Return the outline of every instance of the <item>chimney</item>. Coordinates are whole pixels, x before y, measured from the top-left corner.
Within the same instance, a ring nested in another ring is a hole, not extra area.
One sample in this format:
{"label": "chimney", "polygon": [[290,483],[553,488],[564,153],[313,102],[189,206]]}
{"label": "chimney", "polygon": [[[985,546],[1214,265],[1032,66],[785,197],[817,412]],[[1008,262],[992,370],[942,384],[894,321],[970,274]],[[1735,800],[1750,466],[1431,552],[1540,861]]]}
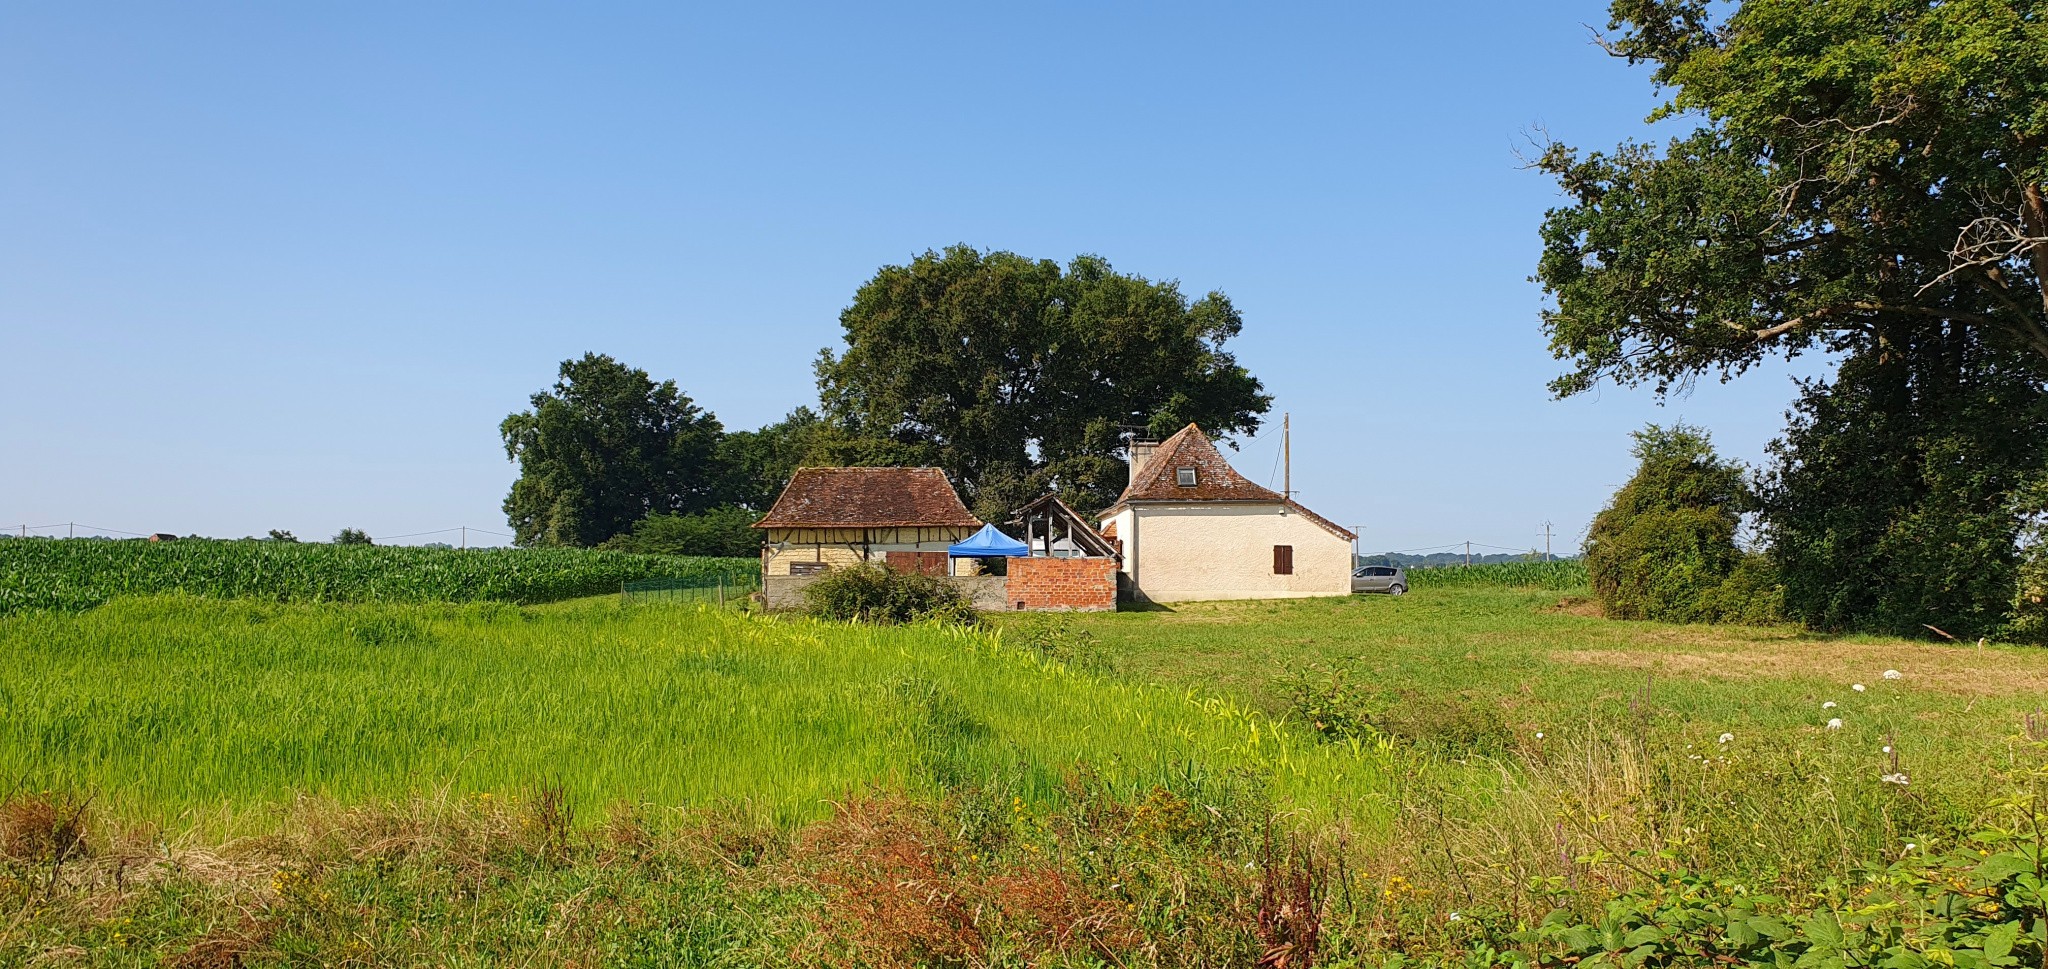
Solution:
{"label": "chimney", "polygon": [[1130,481],[1134,483],[1161,443],[1156,441],[1132,439],[1128,442],[1127,449]]}

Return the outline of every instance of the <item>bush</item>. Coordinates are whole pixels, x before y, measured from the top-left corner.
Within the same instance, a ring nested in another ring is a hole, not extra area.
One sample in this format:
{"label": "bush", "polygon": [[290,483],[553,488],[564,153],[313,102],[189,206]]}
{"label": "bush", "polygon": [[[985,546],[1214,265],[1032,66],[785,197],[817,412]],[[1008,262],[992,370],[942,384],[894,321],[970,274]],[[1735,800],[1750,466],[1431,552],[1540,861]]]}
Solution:
{"label": "bush", "polygon": [[1704,431],[1680,423],[1668,429],[1652,425],[1634,434],[1638,470],[1594,520],[1587,539],[1585,563],[1595,595],[1607,617],[1677,622],[1764,621],[1745,617],[1775,616],[1772,573],[1738,548],[1734,539],[1743,514],[1756,504],[1740,463],[1720,459]]}
{"label": "bush", "polygon": [[980,621],[969,600],[956,586],[940,577],[903,572],[870,563],[832,571],[805,588],[803,593],[807,611],[818,617],[837,620],[891,624],[926,621],[973,626]]}

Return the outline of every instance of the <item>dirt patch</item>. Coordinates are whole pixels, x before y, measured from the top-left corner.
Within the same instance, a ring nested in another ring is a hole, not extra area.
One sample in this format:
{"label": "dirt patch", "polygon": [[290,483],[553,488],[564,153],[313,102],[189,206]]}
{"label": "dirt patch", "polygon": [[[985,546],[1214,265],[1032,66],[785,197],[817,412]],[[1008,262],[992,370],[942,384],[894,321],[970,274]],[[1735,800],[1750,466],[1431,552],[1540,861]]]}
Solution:
{"label": "dirt patch", "polygon": [[1889,668],[1903,672],[1908,686],[1940,690],[1958,695],[1988,697],[2048,693],[2048,670],[2041,661],[2006,651],[1900,643],[1875,643],[1805,638],[1790,634],[1782,638],[1761,638],[1739,643],[1740,649],[1659,650],[1654,647],[1675,637],[1645,635],[1643,644],[1653,648],[1634,650],[1567,650],[1550,654],[1560,662],[1736,680],[1801,676],[1838,680],[1844,683],[1876,683]]}
{"label": "dirt patch", "polygon": [[1576,616],[1586,618],[1603,618],[1603,610],[1597,601],[1585,596],[1567,596],[1562,598],[1554,605],[1543,610],[1549,613]]}

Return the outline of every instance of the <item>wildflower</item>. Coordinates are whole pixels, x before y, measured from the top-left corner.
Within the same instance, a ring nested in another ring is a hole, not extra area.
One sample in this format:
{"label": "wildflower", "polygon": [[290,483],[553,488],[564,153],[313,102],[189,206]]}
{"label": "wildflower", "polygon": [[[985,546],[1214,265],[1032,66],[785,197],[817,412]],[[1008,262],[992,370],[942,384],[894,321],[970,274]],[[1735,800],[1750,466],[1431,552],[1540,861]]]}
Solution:
{"label": "wildflower", "polygon": [[1827,722],[1826,727],[1829,730],[1838,730],[1842,728],[1844,722],[1839,718],[1832,718]]}
{"label": "wildflower", "polygon": [[1535,732],[1535,739],[1539,740],[1544,739],[1545,735],[1542,731]]}
{"label": "wildflower", "polygon": [[1917,844],[1909,842],[1905,846],[1906,850],[1914,850],[1918,848]]}
{"label": "wildflower", "polygon": [[1882,782],[1906,787],[1909,783],[1909,776],[1903,772],[1893,772],[1884,774],[1880,778]]}
{"label": "wildflower", "polygon": [[1852,684],[1852,690],[1859,693],[1865,692],[1866,688],[1862,683]]}
{"label": "wildflower", "polygon": [[1882,673],[1882,677],[1887,680],[1897,680],[1902,678],[1903,674],[1899,671],[1895,669],[1887,669]]}
{"label": "wildflower", "polygon": [[1836,708],[1837,704],[1835,701],[1827,701],[1822,704],[1823,710]]}
{"label": "wildflower", "polygon": [[1448,920],[1454,922],[1463,920],[1459,912],[1454,911],[1449,913]]}
{"label": "wildflower", "polygon": [[1734,738],[1733,734],[1724,732],[1718,739],[1718,743],[1725,744],[1731,742]]}
{"label": "wildflower", "polygon": [[1882,753],[1889,754],[1893,752],[1893,748],[1889,745],[1882,746]]}

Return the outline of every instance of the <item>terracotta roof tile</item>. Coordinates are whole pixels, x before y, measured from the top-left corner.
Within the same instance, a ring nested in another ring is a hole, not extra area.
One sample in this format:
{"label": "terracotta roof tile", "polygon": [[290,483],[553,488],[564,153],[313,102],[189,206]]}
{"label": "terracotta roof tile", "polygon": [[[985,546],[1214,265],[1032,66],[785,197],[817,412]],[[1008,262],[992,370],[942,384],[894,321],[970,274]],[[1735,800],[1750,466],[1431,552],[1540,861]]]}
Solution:
{"label": "terracotta roof tile", "polygon": [[[1281,494],[1247,480],[1233,469],[1198,426],[1191,423],[1158,446],[1118,499],[1117,504],[1133,501],[1282,501]],[[1195,469],[1195,485],[1185,488],[1178,483],[1178,470],[1185,468]]]}
{"label": "terracotta roof tile", "polygon": [[[1191,424],[1159,444],[1112,507],[1101,514],[1111,515],[1117,508],[1134,501],[1244,501],[1281,503],[1327,530],[1347,540],[1355,539],[1354,533],[1333,523],[1289,498],[1250,481],[1235,471],[1197,425]],[[1196,481],[1192,488],[1179,485],[1178,472],[1184,468],[1194,468]]]}
{"label": "terracotta roof tile", "polygon": [[967,510],[942,470],[935,468],[886,467],[882,468],[800,468],[764,518],[755,524],[756,528],[978,527],[982,523]]}

